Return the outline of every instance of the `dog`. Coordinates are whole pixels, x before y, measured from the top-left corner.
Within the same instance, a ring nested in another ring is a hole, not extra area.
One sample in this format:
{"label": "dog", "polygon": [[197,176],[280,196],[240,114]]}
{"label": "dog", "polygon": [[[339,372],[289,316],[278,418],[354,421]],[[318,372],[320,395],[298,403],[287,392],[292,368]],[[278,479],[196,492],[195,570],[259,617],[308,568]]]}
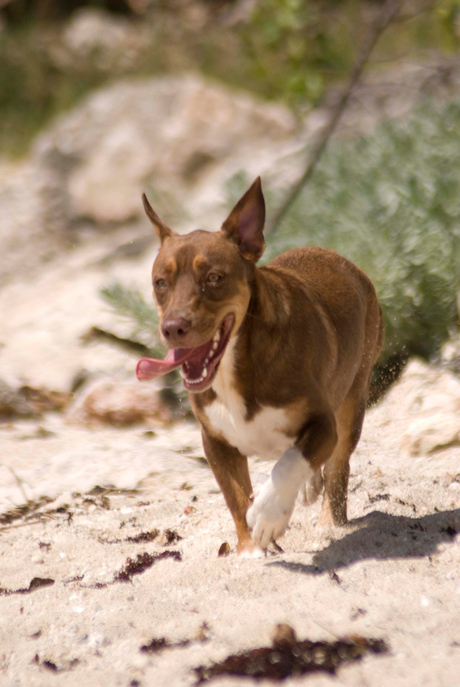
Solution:
{"label": "dog", "polygon": [[[320,522],[337,526],[347,524],[347,497],[350,457],[360,438],[373,366],[383,345],[384,329],[382,314],[372,282],[358,267],[331,250],[317,247],[293,248],[259,268],[255,265],[264,252],[265,205],[260,176],[243,195],[217,233],[199,230],[183,235],[176,234],[159,218],[143,195],[144,208],[162,243],[152,269],[153,289],[160,319],[161,337],[169,350],[164,360],[141,359],[136,369],[138,380],[149,380],[179,367],[195,415],[201,425],[205,454],[236,525],[238,554],[261,552],[286,531],[299,490],[304,487],[310,502],[324,490]],[[267,480],[253,497],[247,458],[255,455],[277,461]]]}

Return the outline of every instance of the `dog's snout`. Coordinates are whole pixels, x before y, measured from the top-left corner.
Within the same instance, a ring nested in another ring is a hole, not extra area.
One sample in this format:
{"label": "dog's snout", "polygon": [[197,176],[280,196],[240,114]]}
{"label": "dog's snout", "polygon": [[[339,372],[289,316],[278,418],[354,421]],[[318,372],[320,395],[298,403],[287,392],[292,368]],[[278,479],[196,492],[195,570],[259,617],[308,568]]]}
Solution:
{"label": "dog's snout", "polygon": [[163,322],[161,326],[162,333],[166,340],[179,340],[183,337],[190,331],[191,327],[191,322],[185,318],[179,317],[181,318],[174,318],[168,319]]}

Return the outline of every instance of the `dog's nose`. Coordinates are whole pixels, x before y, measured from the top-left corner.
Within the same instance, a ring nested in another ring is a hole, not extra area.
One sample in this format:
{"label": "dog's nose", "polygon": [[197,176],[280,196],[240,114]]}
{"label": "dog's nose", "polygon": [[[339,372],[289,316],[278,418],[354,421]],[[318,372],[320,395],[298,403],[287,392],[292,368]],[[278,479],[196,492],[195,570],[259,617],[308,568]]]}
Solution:
{"label": "dog's nose", "polygon": [[161,326],[162,333],[165,339],[179,340],[186,335],[189,331],[191,327],[191,322],[185,318],[179,317],[181,318],[172,318],[164,321]]}

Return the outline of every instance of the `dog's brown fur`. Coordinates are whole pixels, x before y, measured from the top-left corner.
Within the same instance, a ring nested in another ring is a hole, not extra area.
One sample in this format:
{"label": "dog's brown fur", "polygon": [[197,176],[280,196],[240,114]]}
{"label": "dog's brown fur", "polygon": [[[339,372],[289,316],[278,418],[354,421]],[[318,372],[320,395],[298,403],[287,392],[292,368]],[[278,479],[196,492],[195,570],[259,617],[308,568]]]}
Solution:
{"label": "dog's brown fur", "polygon": [[296,248],[281,255],[262,268],[255,266],[264,249],[263,228],[265,212],[260,180],[256,180],[234,209],[219,233],[196,231],[184,236],[176,235],[161,222],[145,200],[146,210],[163,243],[153,267],[155,294],[163,330],[168,333],[167,343],[170,348],[193,348],[210,340],[229,312],[236,318],[231,337],[235,339],[233,373],[218,371],[220,382],[189,396],[194,412],[201,425],[206,455],[235,522],[240,552],[253,547],[246,517],[252,494],[247,458],[216,429],[207,412],[226,383],[230,392],[243,400],[248,428],[263,408],[284,409],[287,424],[283,430],[317,473],[307,489],[311,500],[324,486],[322,522],[338,525],[347,523],[347,493],[350,457],[360,437],[372,370],[383,343],[383,320],[372,282],[359,268],[332,251],[319,248]]}

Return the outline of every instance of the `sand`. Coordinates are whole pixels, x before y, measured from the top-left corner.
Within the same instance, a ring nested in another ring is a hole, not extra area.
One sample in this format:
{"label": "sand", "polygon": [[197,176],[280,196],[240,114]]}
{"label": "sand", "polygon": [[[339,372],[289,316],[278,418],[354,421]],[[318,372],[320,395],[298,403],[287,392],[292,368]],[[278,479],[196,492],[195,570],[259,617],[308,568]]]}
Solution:
{"label": "sand", "polygon": [[[68,425],[60,415],[50,415],[40,421],[19,421],[0,430],[2,443],[0,511],[12,513],[0,523],[0,678],[1,687],[130,685],[185,686],[196,684],[195,668],[222,660],[231,654],[271,644],[275,625],[287,622],[301,639],[333,641],[342,637],[359,636],[384,640],[389,650],[340,667],[335,676],[322,672],[286,679],[285,685],[415,686],[454,687],[460,684],[460,554],[460,454],[458,445],[430,455],[410,456],[401,446],[408,420],[403,410],[407,389],[402,383],[378,406],[368,413],[362,439],[352,461],[348,527],[327,531],[316,524],[320,504],[307,508],[298,500],[289,531],[279,542],[284,552],[269,551],[266,557],[240,560],[236,555],[233,523],[208,467],[203,462],[199,428],[190,422],[148,432],[146,427],[92,430]],[[126,581],[118,580],[129,559],[152,564]],[[140,648],[162,637],[178,645],[149,654]],[[255,484],[271,469],[268,463],[253,460],[252,469]],[[212,685],[254,684],[253,678],[219,677]],[[227,557],[217,557],[222,542],[228,542],[232,550]],[[15,508],[27,500],[30,504],[21,517]],[[34,577],[51,582],[31,584]]]}

